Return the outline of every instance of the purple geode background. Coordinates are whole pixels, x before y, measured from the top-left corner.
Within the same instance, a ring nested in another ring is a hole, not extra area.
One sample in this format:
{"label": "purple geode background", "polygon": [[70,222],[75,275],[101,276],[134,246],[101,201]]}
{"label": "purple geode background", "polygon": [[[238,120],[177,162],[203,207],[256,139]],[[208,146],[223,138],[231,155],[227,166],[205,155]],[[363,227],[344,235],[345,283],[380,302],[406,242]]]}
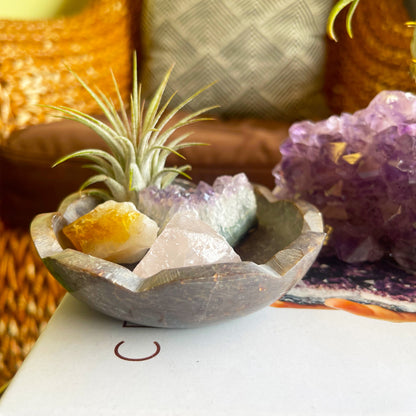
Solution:
{"label": "purple geode background", "polygon": [[416,269],[416,95],[397,91],[383,91],[375,97],[368,107],[353,114],[344,113],[316,123],[305,121],[294,124],[290,129],[288,138],[281,147],[282,159],[273,172],[276,182],[275,195],[281,198],[302,198],[316,205],[323,214],[326,224],[334,228],[330,237],[329,246],[341,260],[351,263],[379,260],[385,254],[391,254],[399,264],[407,268]]}

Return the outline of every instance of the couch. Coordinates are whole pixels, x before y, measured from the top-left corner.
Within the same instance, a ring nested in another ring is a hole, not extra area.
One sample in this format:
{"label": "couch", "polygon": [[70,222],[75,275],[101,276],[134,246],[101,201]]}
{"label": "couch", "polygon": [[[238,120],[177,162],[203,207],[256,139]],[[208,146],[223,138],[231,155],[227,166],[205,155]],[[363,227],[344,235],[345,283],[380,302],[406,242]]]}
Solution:
{"label": "couch", "polygon": [[[30,242],[28,227],[34,215],[55,210],[60,200],[69,193],[74,192],[88,175],[82,161],[74,160],[52,169],[51,165],[61,156],[86,147],[103,148],[103,142],[88,129],[71,121],[52,119],[49,110],[36,104],[69,105],[98,116],[99,110],[69,74],[63,60],[90,83],[108,91],[112,88],[111,67],[121,86],[122,96],[128,97],[131,78],[131,58],[134,50],[138,52],[140,67],[139,74],[145,93],[149,95],[173,58],[177,60],[170,89],[187,92],[217,79],[217,83],[198,105],[222,104],[220,110],[212,114],[215,119],[192,126],[192,139],[211,145],[186,149],[183,153],[193,168],[191,175],[194,181],[211,181],[219,175],[245,172],[251,181],[273,187],[272,169],[280,160],[279,146],[283,142],[292,123],[305,118],[318,119],[343,111],[354,111],[364,106],[382,89],[416,90],[408,75],[409,47],[412,33],[402,25],[410,17],[402,2],[362,0],[354,18],[354,40],[349,39],[343,29],[345,14],[338,19],[336,30],[340,42],[330,42],[325,37],[325,21],[333,2],[324,0],[269,2],[265,1],[241,2],[195,1],[164,2],[160,0],[143,3],[131,0],[92,0],[77,15],[28,24],[0,19],[2,50],[0,65],[1,136],[0,141],[0,231],[1,235],[0,300],[2,341],[1,350],[0,385],[12,376],[65,292],[42,267]],[[173,165],[179,162],[173,157],[168,162]],[[226,43],[215,44],[219,39],[227,39]],[[215,38],[213,49],[208,48]]]}

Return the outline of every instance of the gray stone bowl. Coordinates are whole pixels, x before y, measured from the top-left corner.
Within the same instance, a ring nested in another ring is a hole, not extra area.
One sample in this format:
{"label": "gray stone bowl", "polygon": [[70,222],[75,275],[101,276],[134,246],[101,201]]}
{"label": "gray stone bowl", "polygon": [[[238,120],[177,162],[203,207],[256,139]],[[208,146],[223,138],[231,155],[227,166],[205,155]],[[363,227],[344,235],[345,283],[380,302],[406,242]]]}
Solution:
{"label": "gray stone bowl", "polygon": [[117,264],[82,253],[72,248],[61,231],[71,218],[86,212],[99,203],[93,196],[72,195],[65,200],[57,212],[42,214],[35,217],[31,225],[31,234],[39,255],[50,272],[68,292],[94,309],[112,317],[145,326],[175,328],[195,327],[246,315],[267,306],[284,295],[304,276],[315,260],[322,246],[325,236],[321,214],[315,207],[307,203],[276,200],[268,189],[256,186],[258,223],[235,248],[243,261],[239,263],[224,263],[164,270],[143,280],[134,274],[129,267]]}

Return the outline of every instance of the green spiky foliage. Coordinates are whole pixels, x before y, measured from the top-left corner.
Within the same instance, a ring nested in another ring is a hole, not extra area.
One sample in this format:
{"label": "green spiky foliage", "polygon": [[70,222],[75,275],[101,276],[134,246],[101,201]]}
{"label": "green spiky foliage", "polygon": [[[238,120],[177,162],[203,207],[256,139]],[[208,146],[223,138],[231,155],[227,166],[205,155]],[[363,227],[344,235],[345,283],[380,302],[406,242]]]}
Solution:
{"label": "green spiky foliage", "polygon": [[119,111],[114,104],[101,90],[91,88],[77,75],[72,73],[97,103],[107,119],[107,124],[84,113],[64,106],[51,106],[49,107],[60,112],[60,117],[80,122],[95,131],[105,141],[112,153],[97,149],[86,149],[72,153],[58,160],[54,165],[58,165],[70,159],[79,157],[88,159],[91,163],[85,166],[98,172],[81,185],[81,191],[94,184],[102,182],[108,190],[94,190],[106,199],[113,199],[120,202],[129,201],[138,206],[139,191],[151,185],[161,188],[166,187],[180,174],[190,178],[185,172],[191,168],[188,164],[178,167],[166,167],[167,158],[171,152],[184,159],[179,150],[203,143],[183,142],[192,133],[187,133],[170,140],[173,133],[180,128],[209,118],[199,116],[217,106],[207,107],[185,116],[179,121],[173,123],[172,119],[182,108],[211,85],[206,86],[192,95],[172,110],[167,109],[175,93],[161,106],[162,100],[172,68],[166,74],[160,85],[146,107],[141,95],[141,89],[137,77],[137,58],[134,54],[133,65],[133,80],[129,109],[123,100],[115,78],[112,74],[115,89],[118,99]]}
{"label": "green spiky foliage", "polygon": [[[329,17],[327,21],[327,33],[329,37],[333,40],[337,41],[336,35],[334,31],[334,27],[335,21],[338,16],[342,10],[349,6],[349,8],[346,17],[346,29],[348,34],[350,38],[353,38],[352,25],[352,19],[360,0],[338,0],[332,9],[330,13]],[[410,64],[410,74],[412,78],[416,81],[416,22],[412,21],[404,22],[404,24],[413,29],[413,34],[411,43],[410,48],[411,55]]]}
{"label": "green spiky foliage", "polygon": [[342,10],[348,6],[350,6],[346,17],[346,27],[348,35],[352,38],[353,37],[352,30],[352,18],[358,5],[360,0],[339,0],[332,9],[327,22],[327,30],[328,36],[332,39],[336,41],[337,39],[334,30],[334,24],[337,17]]}

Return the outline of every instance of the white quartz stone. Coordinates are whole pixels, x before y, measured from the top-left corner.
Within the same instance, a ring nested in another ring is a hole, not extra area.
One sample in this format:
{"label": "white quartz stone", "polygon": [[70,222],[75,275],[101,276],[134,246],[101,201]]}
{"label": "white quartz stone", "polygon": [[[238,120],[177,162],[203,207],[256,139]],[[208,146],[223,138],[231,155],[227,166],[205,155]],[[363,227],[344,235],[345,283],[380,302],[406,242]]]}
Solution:
{"label": "white quartz stone", "polygon": [[240,257],[235,253],[233,249],[224,238],[216,232],[208,225],[200,220],[197,213],[193,211],[179,212],[173,216],[150,249],[134,270],[134,273],[143,278],[151,276],[165,269],[216,263],[236,262],[241,261]]}

